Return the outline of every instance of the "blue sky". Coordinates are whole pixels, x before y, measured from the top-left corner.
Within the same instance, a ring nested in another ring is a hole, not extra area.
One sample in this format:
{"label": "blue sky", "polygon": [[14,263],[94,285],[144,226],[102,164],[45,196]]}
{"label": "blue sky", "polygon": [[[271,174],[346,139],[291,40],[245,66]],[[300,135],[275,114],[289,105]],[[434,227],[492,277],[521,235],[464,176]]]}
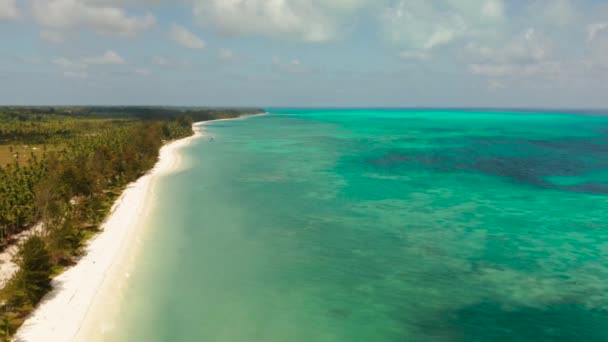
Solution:
{"label": "blue sky", "polygon": [[608,101],[608,1],[593,0],[310,0],[0,0],[0,104],[61,104],[281,106],[417,106],[564,107],[607,108]]}

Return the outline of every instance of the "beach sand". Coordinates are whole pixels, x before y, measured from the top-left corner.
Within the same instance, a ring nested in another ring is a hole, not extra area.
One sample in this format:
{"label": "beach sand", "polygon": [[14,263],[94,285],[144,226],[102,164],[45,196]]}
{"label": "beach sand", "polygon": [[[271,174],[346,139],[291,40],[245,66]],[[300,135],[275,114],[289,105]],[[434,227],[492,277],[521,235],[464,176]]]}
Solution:
{"label": "beach sand", "polygon": [[103,303],[98,307],[111,311],[120,301],[120,291],[114,291],[125,286],[129,268],[132,267],[135,256],[141,246],[140,235],[145,229],[145,219],[153,205],[155,181],[161,176],[176,172],[182,165],[179,150],[194,140],[203,136],[202,123],[193,125],[195,135],[169,143],[161,148],[158,161],[152,170],[133,183],[129,184],[112,208],[111,213],[102,226],[102,231],[90,241],[86,253],[74,267],[70,268],[53,280],[53,291],[45,296],[39,306],[20,328],[15,337],[15,341],[51,341],[55,342],[80,340],[89,341],[87,336],[100,335],[104,329],[111,329],[98,319],[99,313],[92,313],[89,309],[96,303]]}
{"label": "beach sand", "polygon": [[161,148],[158,162],[151,171],[128,186],[114,205],[109,216],[102,226],[102,231],[90,241],[86,253],[77,264],[54,279],[52,292],[46,295],[36,310],[28,318],[15,335],[15,341],[51,341],[55,342],[72,341],[104,341],[104,333],[114,329],[114,319],[120,307],[131,270],[135,267],[138,252],[142,249],[142,236],[146,229],[146,217],[155,208],[155,185],[158,178],[178,171],[184,167],[179,150],[196,140],[204,137],[204,125],[211,122],[229,120],[240,120],[264,114],[257,114],[234,118],[200,122],[193,125],[194,134],[189,137],[169,143]]}

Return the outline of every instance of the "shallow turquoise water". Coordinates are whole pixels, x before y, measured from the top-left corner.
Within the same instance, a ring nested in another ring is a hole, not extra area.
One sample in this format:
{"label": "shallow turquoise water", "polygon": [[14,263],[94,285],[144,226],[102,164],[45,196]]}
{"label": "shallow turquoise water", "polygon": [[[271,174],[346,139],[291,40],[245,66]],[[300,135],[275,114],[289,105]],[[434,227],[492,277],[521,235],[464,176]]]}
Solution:
{"label": "shallow turquoise water", "polygon": [[206,127],[215,140],[201,139],[184,151],[189,169],[161,180],[159,210],[153,215],[138,267],[132,276],[118,327],[107,340],[128,341],[608,341],[608,223],[605,218],[608,201],[608,118],[546,113],[492,113],[445,111],[315,111],[285,110],[245,120],[215,122]]}

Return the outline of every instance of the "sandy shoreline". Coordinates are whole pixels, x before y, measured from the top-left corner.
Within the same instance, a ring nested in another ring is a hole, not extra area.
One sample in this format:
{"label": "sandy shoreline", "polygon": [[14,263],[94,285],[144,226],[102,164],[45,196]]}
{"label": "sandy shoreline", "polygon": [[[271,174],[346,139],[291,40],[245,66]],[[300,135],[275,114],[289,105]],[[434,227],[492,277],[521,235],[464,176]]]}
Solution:
{"label": "sandy shoreline", "polygon": [[[20,328],[15,337],[15,341],[52,341],[56,342],[80,340],[90,341],[91,336],[101,336],[104,330],[113,328],[104,321],[104,317],[112,317],[112,311],[117,309],[120,303],[120,289],[124,287],[141,242],[145,219],[153,206],[154,190],[156,181],[159,177],[178,171],[182,166],[179,150],[193,141],[204,136],[202,126],[212,121],[193,124],[194,135],[168,144],[161,148],[158,161],[152,170],[133,183],[129,184],[113,207],[111,213],[103,225],[103,231],[90,241],[86,253],[77,264],[60,275],[53,280],[53,291],[47,295],[39,306]],[[103,308],[104,313],[90,312],[90,307]]]}

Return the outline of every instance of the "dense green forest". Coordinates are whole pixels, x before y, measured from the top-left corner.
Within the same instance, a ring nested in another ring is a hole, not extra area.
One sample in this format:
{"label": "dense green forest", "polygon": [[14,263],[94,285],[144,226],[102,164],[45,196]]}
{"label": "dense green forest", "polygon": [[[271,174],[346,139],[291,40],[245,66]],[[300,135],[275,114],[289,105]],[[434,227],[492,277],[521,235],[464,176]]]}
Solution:
{"label": "dense green forest", "polygon": [[235,117],[243,114],[262,112],[254,109],[215,109],[193,108],[125,107],[0,107],[0,147],[4,147],[4,163],[0,163],[0,248],[6,248],[16,234],[37,224],[42,224],[42,233],[28,239],[21,246],[16,259],[21,268],[0,292],[0,333],[9,337],[50,288],[50,277],[77,260],[86,238],[94,234],[107,214],[113,202],[127,184],[137,179],[155,164],[159,150],[164,142],[192,135],[192,122]]}

